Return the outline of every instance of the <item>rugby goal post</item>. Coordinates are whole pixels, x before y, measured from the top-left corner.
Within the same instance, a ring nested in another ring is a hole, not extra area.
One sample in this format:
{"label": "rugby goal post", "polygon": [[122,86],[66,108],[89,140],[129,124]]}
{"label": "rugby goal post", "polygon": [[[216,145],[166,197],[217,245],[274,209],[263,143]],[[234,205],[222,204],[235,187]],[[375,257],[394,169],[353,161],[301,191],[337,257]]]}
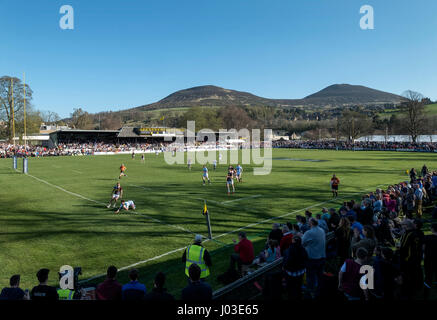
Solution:
{"label": "rugby goal post", "polygon": [[28,172],[28,158],[23,158],[23,170],[22,170],[24,174],[27,174]]}

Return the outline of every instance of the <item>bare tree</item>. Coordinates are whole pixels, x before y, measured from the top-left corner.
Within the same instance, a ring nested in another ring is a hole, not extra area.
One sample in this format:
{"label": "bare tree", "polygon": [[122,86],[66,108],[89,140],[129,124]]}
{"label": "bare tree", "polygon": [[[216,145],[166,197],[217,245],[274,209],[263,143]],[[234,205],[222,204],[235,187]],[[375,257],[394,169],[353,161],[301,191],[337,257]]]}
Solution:
{"label": "bare tree", "polygon": [[73,113],[71,115],[71,122],[72,126],[76,129],[90,129],[90,126],[92,126],[92,120],[90,114],[80,108],[76,108],[78,109],[74,109]]}
{"label": "bare tree", "polygon": [[352,141],[364,134],[368,134],[372,132],[372,125],[371,120],[366,115],[353,111],[347,110],[342,113],[341,119],[340,117],[339,121],[339,130],[342,135],[348,138],[349,141]]}
{"label": "bare tree", "polygon": [[61,120],[60,115],[55,112],[48,110],[44,111],[41,111],[41,117],[43,122],[47,124],[54,124]]}
{"label": "bare tree", "polygon": [[425,116],[425,110],[424,106],[423,95],[419,93],[414,91],[408,90],[403,93],[403,95],[407,100],[401,104],[401,109],[405,115],[405,124],[412,141],[412,142],[416,142],[418,136],[424,131],[426,119]]}

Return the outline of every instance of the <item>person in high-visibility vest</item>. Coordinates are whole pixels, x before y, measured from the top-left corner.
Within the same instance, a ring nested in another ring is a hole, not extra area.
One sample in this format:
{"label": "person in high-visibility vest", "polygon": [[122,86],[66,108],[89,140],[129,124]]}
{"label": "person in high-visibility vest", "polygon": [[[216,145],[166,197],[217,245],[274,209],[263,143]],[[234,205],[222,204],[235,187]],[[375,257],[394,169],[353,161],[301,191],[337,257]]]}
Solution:
{"label": "person in high-visibility vest", "polygon": [[209,270],[212,265],[211,258],[209,252],[201,245],[202,239],[202,235],[196,235],[195,239],[193,244],[188,246],[183,253],[182,260],[185,264],[185,273],[188,278],[190,273],[188,271],[191,264],[195,264],[199,266],[201,270],[201,274],[200,276],[201,280],[207,278],[210,274],[210,270]]}
{"label": "person in high-visibility vest", "polygon": [[57,291],[59,298],[59,300],[73,300],[73,299],[75,292],[74,290],[66,289],[58,289]]}

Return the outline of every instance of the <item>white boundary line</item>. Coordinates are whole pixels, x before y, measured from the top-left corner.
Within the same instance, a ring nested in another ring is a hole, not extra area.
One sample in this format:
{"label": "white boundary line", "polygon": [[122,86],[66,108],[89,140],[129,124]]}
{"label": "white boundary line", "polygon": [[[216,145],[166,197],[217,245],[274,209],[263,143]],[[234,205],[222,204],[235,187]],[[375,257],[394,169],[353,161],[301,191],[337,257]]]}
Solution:
{"label": "white boundary line", "polygon": [[240,201],[248,199],[262,197],[262,195],[258,195],[260,194],[252,196],[241,198],[240,198],[232,200],[223,201],[222,204],[230,203],[233,202]]}
{"label": "white boundary line", "polygon": [[[142,264],[152,261],[157,260],[168,255],[184,250],[187,247],[182,247],[162,254],[157,256],[140,261],[124,267],[118,269],[118,271],[122,271],[136,266]],[[103,277],[107,274],[102,274],[98,275],[79,281],[79,283],[85,283],[101,277]]]}
{"label": "white boundary line", "polygon": [[[265,223],[272,220],[282,218],[293,214],[302,211],[328,203],[341,199],[347,198],[354,195],[362,193],[367,190],[365,190],[358,192],[354,193],[338,198],[336,198],[326,201],[301,209],[293,211],[283,215],[266,219],[259,222],[250,224],[244,227],[239,228],[229,232],[224,233],[212,238],[211,240],[217,239],[222,237],[250,227]],[[153,261],[177,252],[184,250],[187,247],[182,247],[162,254],[157,256],[146,259],[127,266],[123,267],[118,270],[122,271],[131,268],[138,265]],[[43,183],[56,188],[64,192],[69,194],[95,203],[102,204],[101,202],[88,198],[76,193],[70,191],[29,174],[26,175],[33,178]],[[149,218],[156,221],[194,234],[194,233],[181,227],[167,224],[155,218],[150,217],[146,215]],[[79,282],[84,283],[105,276],[105,274],[100,274],[81,281]],[[372,188],[372,189],[381,187],[385,185],[380,185]],[[210,239],[207,239],[202,242],[210,241]]]}
{"label": "white boundary line", "polygon": [[[67,190],[59,186],[50,183],[44,180],[29,174],[26,175],[37,180],[38,181],[50,186],[58,189],[66,193],[79,198],[92,202],[102,205],[106,205],[106,203],[105,203],[88,198],[84,196]],[[180,230],[193,234],[197,234],[187,229],[180,226],[166,223],[158,219],[145,214],[140,212],[132,211],[135,213],[133,214],[142,215],[158,223],[163,224]]]}
{"label": "white boundary line", "polygon": [[[311,208],[320,206],[324,204],[343,199],[348,198],[354,195],[367,191],[368,190],[364,190],[362,191],[350,194],[349,195],[338,198],[336,198],[313,205],[287,213],[283,215],[266,219],[259,222],[250,224],[244,227],[239,228],[229,232],[225,233],[222,234],[212,238],[212,239],[216,239],[235,232],[251,227],[261,224],[263,224],[269,221],[285,217]],[[380,185],[373,188],[375,188],[375,189],[380,187],[384,185]]]}

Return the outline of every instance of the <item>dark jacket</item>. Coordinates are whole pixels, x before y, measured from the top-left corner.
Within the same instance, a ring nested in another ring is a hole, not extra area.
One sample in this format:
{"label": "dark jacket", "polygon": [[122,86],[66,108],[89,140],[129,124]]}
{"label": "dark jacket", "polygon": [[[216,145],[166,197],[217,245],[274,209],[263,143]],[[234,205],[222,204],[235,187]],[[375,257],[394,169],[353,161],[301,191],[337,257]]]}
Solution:
{"label": "dark jacket", "polygon": [[351,239],[352,233],[350,230],[346,230],[349,232],[343,232],[343,230],[337,228],[335,231],[335,235],[337,250],[337,255],[343,259],[352,257],[351,256]]}
{"label": "dark jacket", "polygon": [[212,290],[211,286],[207,283],[203,281],[200,281],[196,282],[192,282],[186,287],[182,290],[181,300],[186,301],[211,301],[212,299]]}
{"label": "dark jacket", "polygon": [[269,239],[278,241],[279,244],[281,240],[283,235],[282,236],[282,231],[279,229],[274,229],[276,230],[271,230],[269,234]]}
{"label": "dark jacket", "polygon": [[295,272],[300,271],[305,268],[308,260],[308,255],[305,249],[302,245],[297,245],[292,243],[291,245],[285,252],[283,260],[283,269],[289,272]]}
{"label": "dark jacket", "polygon": [[360,208],[359,209],[357,213],[357,221],[361,223],[363,225],[372,225],[374,221],[373,220],[374,215],[373,211],[370,207],[366,207],[364,210]]}
{"label": "dark jacket", "polygon": [[144,300],[151,301],[173,301],[175,300],[173,296],[171,294],[167,293],[165,288],[160,289],[156,288],[153,288],[151,292],[145,295]]}
{"label": "dark jacket", "polygon": [[422,257],[421,255],[422,251],[422,245],[421,240],[416,231],[417,230],[409,230],[402,235],[400,249],[399,248],[401,266],[412,263],[415,264],[420,264]]}

